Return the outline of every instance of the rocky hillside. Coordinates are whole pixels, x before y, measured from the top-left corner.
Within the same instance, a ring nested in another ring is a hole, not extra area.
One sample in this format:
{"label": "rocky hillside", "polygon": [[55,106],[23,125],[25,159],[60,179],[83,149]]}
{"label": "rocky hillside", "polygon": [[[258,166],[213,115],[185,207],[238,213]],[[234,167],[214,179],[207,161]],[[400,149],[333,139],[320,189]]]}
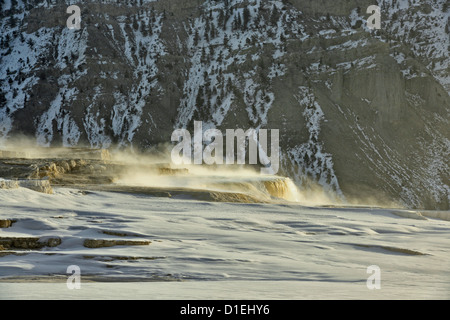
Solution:
{"label": "rocky hillside", "polygon": [[449,209],[450,109],[449,6],[447,0],[377,0],[381,10],[381,30],[372,30],[367,27],[367,7],[376,1],[294,0],[286,1],[238,0],[158,0],[89,0],[81,2],[81,26],[79,30],[66,28],[67,7],[77,1],[43,0],[3,0],[0,15],[0,143],[19,133],[30,136],[41,146],[71,146],[86,144],[98,148],[130,147],[145,150],[157,145],[170,143],[172,130],[179,128],[192,128],[193,121],[204,121],[203,129],[263,128],[280,130],[281,173],[292,177],[301,188],[322,188],[339,198],[354,201],[395,202],[414,208]]}

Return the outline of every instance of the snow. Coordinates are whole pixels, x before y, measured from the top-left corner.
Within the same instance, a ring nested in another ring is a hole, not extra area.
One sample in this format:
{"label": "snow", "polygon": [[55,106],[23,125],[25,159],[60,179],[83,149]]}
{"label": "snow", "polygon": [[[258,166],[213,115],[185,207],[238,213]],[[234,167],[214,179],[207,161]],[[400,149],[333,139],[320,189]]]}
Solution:
{"label": "snow", "polygon": [[349,40],[344,43],[337,45],[327,47],[327,50],[346,50],[355,49],[359,47],[363,47],[367,45],[368,44],[368,40],[364,38],[357,40]]}
{"label": "snow", "polygon": [[[448,275],[450,236],[450,212],[434,213],[364,207],[333,207],[305,206],[298,203],[274,204],[249,204],[215,203],[192,200],[101,192],[81,193],[74,189],[56,189],[52,196],[20,188],[13,190],[0,190],[0,219],[13,218],[17,220],[12,227],[0,229],[0,237],[16,236],[60,237],[63,241],[58,247],[27,251],[22,255],[3,255],[0,259],[0,299],[180,299],[290,299],[448,299],[450,284]],[[152,241],[148,246],[121,246],[92,249],[81,246],[85,238],[117,239],[115,235],[105,235],[103,230],[128,234],[127,239]],[[81,272],[81,290],[69,290],[66,285],[68,265],[79,265]],[[373,265],[379,266],[381,271],[381,289],[369,290],[366,284],[368,277],[367,268]],[[59,277],[53,282],[28,280],[27,276]],[[18,282],[5,281],[10,276]],[[107,282],[90,282],[108,278]]]}
{"label": "snow", "polygon": [[[133,86],[127,94],[117,91],[113,93],[116,101],[111,114],[113,131],[116,137],[120,137],[119,142],[120,145],[127,145],[131,144],[136,131],[141,125],[143,121],[153,121],[151,117],[144,119],[143,110],[146,105],[146,100],[150,93],[156,90],[158,83],[155,79],[159,71],[156,63],[158,58],[165,55],[165,47],[160,38],[163,15],[146,11],[138,18],[134,16],[130,19],[137,19],[137,29],[129,28],[126,21],[127,17],[124,16],[118,17],[121,36],[124,40],[123,51],[128,63],[133,71]],[[110,142],[104,134],[92,136],[90,140],[92,146],[104,145],[108,145]],[[104,123],[98,124],[96,119],[92,118],[86,123],[92,123],[94,127],[91,129],[96,130],[96,127],[104,127]],[[108,26],[113,42],[117,43],[115,36],[113,26]],[[152,33],[143,34],[141,30],[151,27]],[[147,128],[150,134],[151,129]],[[131,48],[135,48],[134,52]]]}
{"label": "snow", "polygon": [[376,67],[376,63],[375,56],[370,56],[359,59],[353,60],[354,61],[343,62],[336,65],[337,68],[342,68],[346,70],[347,73],[351,70],[360,69],[368,70],[366,69],[371,69]]}
{"label": "snow", "polygon": [[[12,124],[11,115],[17,110],[22,108],[28,97],[28,92],[38,81],[36,76],[21,77],[25,74],[29,74],[31,70],[35,70],[38,58],[47,52],[46,45],[50,42],[51,32],[48,28],[40,28],[35,34],[20,33],[18,24],[11,26],[6,18],[2,20],[0,27],[1,40],[10,39],[10,46],[7,48],[0,48],[1,61],[0,66],[0,89],[6,93],[6,105],[1,107],[0,114],[0,142],[5,141],[12,128]],[[17,10],[13,17],[18,21],[22,20],[29,13],[24,9],[24,5],[22,1],[17,1]],[[8,8],[12,5],[9,0],[3,9]],[[9,112],[5,112],[8,108]],[[38,38],[37,34],[41,35]]]}
{"label": "snow", "polygon": [[[298,13],[282,10],[284,4],[280,1],[250,1],[246,4],[249,11],[249,21],[246,28],[240,28],[234,27],[234,22],[237,17],[243,17],[242,0],[231,0],[228,6],[233,9],[227,21],[219,23],[219,16],[227,11],[223,2],[207,1],[203,4],[204,16],[194,19],[190,25],[185,25],[185,30],[190,35],[188,42],[191,66],[184,89],[184,96],[180,104],[178,117],[175,124],[174,129],[186,127],[190,120],[194,120],[196,113],[202,106],[197,105],[197,96],[201,87],[204,93],[216,91],[206,102],[202,109],[210,110],[211,120],[202,119],[210,127],[220,126],[229,110],[233,109],[234,90],[240,90],[245,97],[248,116],[256,129],[262,127],[268,123],[267,115],[275,99],[275,94],[271,91],[269,86],[256,78],[262,74],[271,82],[276,78],[283,76],[286,70],[282,60],[286,53],[285,42],[281,37],[288,37],[288,31],[300,38],[299,31],[304,31],[304,27],[299,22]],[[262,55],[266,53],[266,47],[271,48],[272,63],[259,71],[257,67],[247,70],[244,62],[249,59],[263,63]],[[262,20],[257,24],[256,16],[261,16],[260,7],[270,13],[275,6],[280,12],[278,19],[271,24],[264,24]],[[243,64],[242,72],[228,71],[237,64]],[[225,105],[216,102],[219,95],[222,100],[230,102]],[[218,81],[217,73],[221,74],[227,81]],[[232,80],[233,89],[227,87],[228,78]],[[257,51],[249,53],[249,48]],[[203,57],[203,50],[208,58]],[[216,33],[210,33],[213,28]],[[288,27],[285,22],[289,23]]]}
{"label": "snow", "polygon": [[[260,84],[254,81],[254,78],[257,72],[256,66],[255,69],[250,72],[243,75],[245,82],[243,91],[245,92],[244,99],[246,103],[247,108],[246,109],[249,115],[249,119],[255,124],[259,121],[262,126],[266,125],[268,120],[267,115],[275,99],[273,93],[260,88]],[[272,75],[273,78],[276,75]]]}
{"label": "snow", "polygon": [[37,129],[36,138],[37,136],[37,143],[42,146],[49,146],[54,137],[53,122],[56,121],[58,131],[62,131],[64,146],[71,146],[76,145],[80,137],[80,132],[78,127],[69,114],[64,114],[62,119],[61,108],[63,105],[63,101],[70,101],[76,93],[76,88],[69,89],[65,88],[61,88],[55,99],[50,105],[49,109],[40,117]]}
{"label": "snow", "polygon": [[[448,71],[449,65],[449,54],[450,38],[444,29],[450,18],[450,13],[442,10],[444,4],[447,0],[430,1],[425,4],[421,1],[413,2],[406,0],[397,1],[393,3],[393,0],[379,0],[381,6],[387,6],[386,15],[388,18],[385,25],[389,32],[395,35],[396,40],[407,42],[413,42],[416,44],[411,47],[415,55],[423,57],[426,61],[435,60],[434,68],[431,61],[428,67],[436,79],[442,84],[450,95],[450,76]],[[406,76],[410,72],[406,73],[402,71]],[[422,10],[421,6],[427,9]]]}
{"label": "snow", "polygon": [[106,129],[105,131],[106,122],[104,118],[99,119],[99,114],[98,109],[95,115],[92,109],[95,107],[97,98],[101,95],[101,86],[97,86],[94,90],[94,95],[91,100],[92,102],[86,109],[84,119],[84,126],[86,129],[86,133],[90,142],[92,147],[97,148],[109,148],[112,144],[110,137],[106,135]]}
{"label": "snow", "polygon": [[[39,145],[45,146],[49,146],[55,136],[53,122],[56,122],[56,127],[61,135],[63,146],[73,146],[77,144],[80,138],[81,134],[80,130],[68,110],[64,109],[67,104],[76,99],[78,92],[76,88],[72,87],[72,83],[87,73],[87,70],[82,71],[78,67],[86,61],[85,52],[87,48],[87,39],[88,35],[86,29],[80,31],[76,31],[64,28],[61,34],[57,34],[55,30],[41,30],[47,33],[48,42],[49,41],[56,41],[56,60],[55,67],[65,71],[70,65],[75,71],[69,74],[63,74],[58,79],[59,91],[47,110],[43,113],[37,121],[36,140]],[[57,38],[55,40],[51,40],[50,35]]]}
{"label": "snow", "polygon": [[333,167],[334,166],[331,154],[325,152],[323,144],[320,140],[319,136],[321,129],[321,122],[325,120],[325,116],[312,91],[306,87],[299,87],[299,91],[296,97],[299,104],[304,108],[303,115],[305,119],[306,125],[309,135],[308,141],[295,147],[291,148],[287,151],[288,159],[298,170],[295,176],[297,185],[304,189],[309,188],[308,176],[312,175],[314,178],[335,200],[344,199],[340,186]]}

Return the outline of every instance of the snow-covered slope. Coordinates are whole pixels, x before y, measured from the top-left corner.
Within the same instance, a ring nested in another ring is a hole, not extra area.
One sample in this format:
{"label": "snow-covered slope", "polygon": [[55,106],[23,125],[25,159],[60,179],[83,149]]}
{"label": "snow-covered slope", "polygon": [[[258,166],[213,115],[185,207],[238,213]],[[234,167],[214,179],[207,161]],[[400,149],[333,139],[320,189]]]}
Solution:
{"label": "snow-covered slope", "polygon": [[[0,190],[1,215],[0,222],[10,218],[15,221],[7,227],[0,227],[0,244],[6,247],[0,253],[0,299],[180,299],[325,299],[448,299],[450,284],[448,273],[450,258],[448,254],[450,225],[448,212],[429,216],[432,212],[355,207],[340,208],[306,207],[296,203],[272,204],[241,204],[152,197],[137,194],[97,192],[82,193],[78,190],[56,188],[52,196],[21,188],[12,190]],[[12,239],[36,238],[49,245],[39,248],[8,247],[8,241]],[[66,284],[73,271],[68,271],[68,266],[79,267],[80,289],[69,290]],[[373,289],[371,265],[379,268],[380,289]]]}

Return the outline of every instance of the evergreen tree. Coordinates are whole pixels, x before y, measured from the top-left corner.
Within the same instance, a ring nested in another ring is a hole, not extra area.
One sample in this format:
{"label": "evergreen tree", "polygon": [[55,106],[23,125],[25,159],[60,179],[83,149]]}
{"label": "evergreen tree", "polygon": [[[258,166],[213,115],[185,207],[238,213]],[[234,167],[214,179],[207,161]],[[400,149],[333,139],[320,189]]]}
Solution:
{"label": "evergreen tree", "polygon": [[140,27],[140,31],[143,36],[146,37],[148,36],[148,33],[144,23],[141,23]]}
{"label": "evergreen tree", "polygon": [[29,38],[28,37],[27,43],[30,48],[33,48],[34,44],[34,43],[33,39]]}
{"label": "evergreen tree", "polygon": [[236,30],[241,29],[242,25],[242,22],[241,17],[239,13],[237,13],[234,18],[233,26],[233,30]]}
{"label": "evergreen tree", "polygon": [[197,108],[202,108],[204,105],[204,91],[202,86],[201,86],[198,91],[198,92],[196,100],[196,104]]}
{"label": "evergreen tree", "polygon": [[133,29],[137,31],[139,27],[139,25],[135,17],[133,17]]}
{"label": "evergreen tree", "polygon": [[16,26],[16,20],[12,14],[10,17],[10,19],[9,23],[11,28],[15,28]]}
{"label": "evergreen tree", "polygon": [[[6,95],[2,90],[0,87],[0,106],[6,105],[7,100],[6,99]],[[7,113],[9,113],[9,108],[6,109]]]}
{"label": "evergreen tree", "polygon": [[230,92],[232,89],[232,82],[231,78],[228,78],[227,85],[226,83],[226,88],[227,92]]}
{"label": "evergreen tree", "polygon": [[148,33],[149,35],[153,35],[153,29],[151,24],[149,24],[148,29]]}
{"label": "evergreen tree", "polygon": [[279,15],[278,9],[277,8],[274,3],[273,7],[272,12],[270,19],[271,24],[274,26],[278,23]]}
{"label": "evergreen tree", "polygon": [[249,7],[245,7],[243,13],[243,25],[244,29],[247,29],[250,19],[250,12],[248,8]]}
{"label": "evergreen tree", "polygon": [[221,10],[220,9],[218,16],[218,26],[223,25],[224,25],[224,12]]}
{"label": "evergreen tree", "polygon": [[196,28],[194,35],[194,40],[193,38],[194,44],[194,46],[197,46],[199,39],[199,34],[197,29]]}
{"label": "evergreen tree", "polygon": [[210,34],[210,38],[213,39],[216,37],[217,33],[217,31],[214,25],[215,24],[211,24]]}

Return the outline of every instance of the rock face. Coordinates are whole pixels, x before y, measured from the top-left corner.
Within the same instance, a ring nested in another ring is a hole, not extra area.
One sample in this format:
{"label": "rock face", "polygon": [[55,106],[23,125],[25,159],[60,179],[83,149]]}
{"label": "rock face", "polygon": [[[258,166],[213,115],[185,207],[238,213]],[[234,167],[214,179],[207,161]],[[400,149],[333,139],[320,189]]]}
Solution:
{"label": "rock face", "polygon": [[12,225],[15,221],[16,220],[6,219],[0,219],[0,228],[8,228],[12,226]]}
{"label": "rock face", "polygon": [[10,180],[0,179],[0,189],[14,189],[19,188],[19,184],[18,181],[12,180]]}
{"label": "rock face", "polygon": [[42,239],[34,237],[0,237],[0,250],[10,250],[25,249],[30,250],[37,249],[41,249],[45,247],[55,247],[61,244],[61,238],[52,238]]}
{"label": "rock face", "polygon": [[16,189],[20,187],[26,188],[39,192],[43,193],[52,194],[53,190],[48,180],[31,179],[23,180],[7,180],[0,178],[0,189]]}
{"label": "rock face", "polygon": [[41,146],[74,146],[85,144],[97,148],[131,147],[144,150],[159,144],[170,143],[172,130],[180,128],[192,129],[193,121],[203,121],[203,128],[234,129],[263,128],[280,130],[281,173],[292,178],[300,188],[323,188],[346,200],[365,202],[395,202],[414,208],[449,209],[449,114],[450,110],[449,33],[449,8],[446,0],[425,1],[378,0],[381,11],[381,30],[367,29],[367,7],[375,1],[361,0],[344,1],[320,0],[262,1],[258,0],[196,1],[167,0],[85,1],[81,4],[81,30],[71,30],[66,27],[66,3],[59,1],[12,0],[3,3],[0,14],[0,142],[20,133],[31,137]]}
{"label": "rock face", "polygon": [[83,243],[84,247],[89,248],[99,248],[104,247],[121,246],[142,245],[148,245],[152,242],[145,240],[121,240],[101,239],[86,239]]}

